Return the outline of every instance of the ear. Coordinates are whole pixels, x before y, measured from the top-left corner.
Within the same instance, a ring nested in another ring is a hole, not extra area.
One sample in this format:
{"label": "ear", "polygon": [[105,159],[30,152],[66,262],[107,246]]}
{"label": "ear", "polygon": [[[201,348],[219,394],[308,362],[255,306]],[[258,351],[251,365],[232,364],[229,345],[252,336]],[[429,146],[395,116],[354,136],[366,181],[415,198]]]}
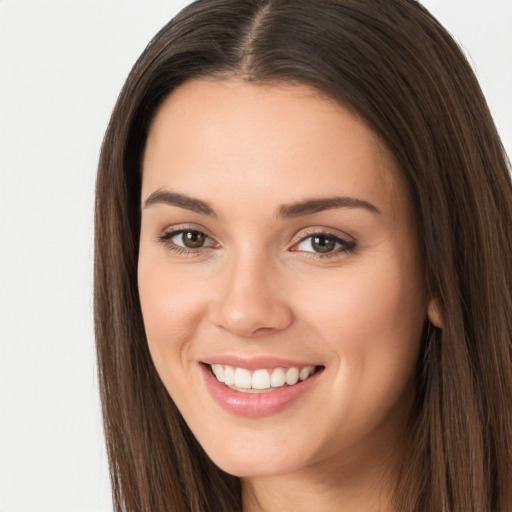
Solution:
{"label": "ear", "polygon": [[428,304],[427,313],[428,318],[433,325],[439,328],[443,328],[443,319],[441,311],[436,300],[435,299],[431,299]]}

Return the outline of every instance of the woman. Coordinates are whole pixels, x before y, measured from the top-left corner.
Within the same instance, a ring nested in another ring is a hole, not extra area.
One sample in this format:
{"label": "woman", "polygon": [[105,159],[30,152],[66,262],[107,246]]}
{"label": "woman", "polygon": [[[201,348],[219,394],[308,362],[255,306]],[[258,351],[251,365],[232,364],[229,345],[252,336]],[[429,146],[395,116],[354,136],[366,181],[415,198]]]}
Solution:
{"label": "woman", "polygon": [[103,145],[97,184],[96,237],[96,327],[103,410],[116,510],[251,511],[261,510],[502,511],[512,510],[512,373],[511,340],[512,189],[506,157],[474,75],[455,43],[422,6],[411,0],[330,0],[322,1],[202,0],[187,7],[154,38],[131,72],[115,108]]}

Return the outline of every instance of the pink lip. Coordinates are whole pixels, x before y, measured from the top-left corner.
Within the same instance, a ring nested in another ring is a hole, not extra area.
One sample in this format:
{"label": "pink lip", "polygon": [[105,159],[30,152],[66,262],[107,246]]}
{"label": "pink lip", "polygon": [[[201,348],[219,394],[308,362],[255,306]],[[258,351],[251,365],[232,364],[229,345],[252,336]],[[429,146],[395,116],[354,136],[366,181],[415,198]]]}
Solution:
{"label": "pink lip", "polygon": [[[322,370],[317,372],[307,379],[292,386],[279,388],[275,390],[264,393],[247,393],[234,391],[218,381],[211,372],[208,366],[202,363],[199,363],[205,384],[210,394],[216,403],[225,410],[236,415],[243,416],[264,416],[274,414],[283,410],[297,401],[309,391],[317,382]],[[266,368],[294,366],[309,366],[305,364],[298,365],[295,363],[290,365],[286,364],[268,365],[268,361],[262,361],[267,364],[264,364],[255,368]],[[250,369],[240,363],[238,367]],[[224,364],[230,364],[225,362],[227,360],[223,358]]]}
{"label": "pink lip", "polygon": [[207,357],[201,361],[208,364],[218,364],[229,365],[238,368],[244,368],[248,370],[264,369],[279,368],[277,367],[285,368],[294,367],[301,368],[309,366],[318,366],[318,363],[294,361],[276,357],[262,356],[247,358],[231,355],[215,355],[217,356]]}

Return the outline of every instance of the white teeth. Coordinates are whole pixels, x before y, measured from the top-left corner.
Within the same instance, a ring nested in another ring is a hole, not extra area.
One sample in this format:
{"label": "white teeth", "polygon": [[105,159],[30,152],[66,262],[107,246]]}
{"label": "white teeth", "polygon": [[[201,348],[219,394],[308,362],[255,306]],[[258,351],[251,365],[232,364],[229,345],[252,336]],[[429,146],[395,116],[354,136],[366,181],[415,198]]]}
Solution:
{"label": "white teeth", "polygon": [[289,368],[286,372],[285,380],[288,385],[293,385],[297,383],[299,379],[299,370],[296,368],[291,367],[293,368]]}
{"label": "white teeth", "polygon": [[305,367],[301,369],[299,375],[299,380],[303,381],[304,380],[305,380],[311,375],[314,373],[314,368],[312,367]]}
{"label": "white teeth", "polygon": [[219,382],[224,382],[225,378],[225,374],[223,365],[217,364],[212,364],[212,370],[214,374]]}
{"label": "white teeth", "polygon": [[235,381],[235,372],[234,368],[228,365],[227,364],[224,368],[224,382],[227,386],[231,386],[234,385]]}
{"label": "white teeth", "polygon": [[263,369],[259,369],[254,372],[252,376],[252,388],[261,390],[262,389],[266,389],[270,388],[271,383],[271,379],[270,375],[268,371]]}
{"label": "white teeth", "polygon": [[223,382],[227,386],[236,388],[241,391],[256,390],[266,390],[270,391],[273,388],[279,388],[285,385],[291,386],[305,380],[310,376],[315,373],[315,367],[311,366],[300,368],[295,367],[267,369],[258,369],[252,372],[243,368],[235,368],[229,365],[216,364],[212,364],[211,367],[213,373],[219,382]]}
{"label": "white teeth", "polygon": [[234,378],[234,385],[239,388],[250,389],[252,381],[250,372],[248,370],[241,368],[236,368]]}
{"label": "white teeth", "polygon": [[270,382],[272,387],[280,387],[284,385],[285,383],[285,373],[283,369],[281,368],[277,368],[272,371]]}

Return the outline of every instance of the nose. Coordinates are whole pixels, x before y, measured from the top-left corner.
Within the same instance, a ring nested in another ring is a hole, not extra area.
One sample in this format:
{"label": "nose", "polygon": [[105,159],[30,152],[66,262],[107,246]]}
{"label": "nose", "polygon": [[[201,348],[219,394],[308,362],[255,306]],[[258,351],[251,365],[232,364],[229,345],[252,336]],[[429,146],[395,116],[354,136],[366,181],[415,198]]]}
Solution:
{"label": "nose", "polygon": [[268,258],[240,258],[235,261],[226,262],[225,267],[217,277],[217,287],[216,296],[210,306],[210,319],[217,326],[239,337],[254,337],[262,334],[281,331],[290,326],[293,321],[293,313],[278,271]]}

